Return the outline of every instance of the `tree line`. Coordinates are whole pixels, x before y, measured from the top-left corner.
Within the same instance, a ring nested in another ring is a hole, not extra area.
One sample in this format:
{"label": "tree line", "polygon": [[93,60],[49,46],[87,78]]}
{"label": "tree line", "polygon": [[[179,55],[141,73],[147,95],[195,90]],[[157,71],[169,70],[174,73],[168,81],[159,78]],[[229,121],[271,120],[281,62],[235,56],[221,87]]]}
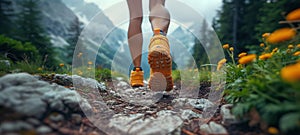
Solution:
{"label": "tree line", "polygon": [[[0,0],[0,19],[1,17],[0,25],[1,29],[0,30],[0,35],[4,36],[5,38],[9,38],[21,42],[28,47],[29,43],[36,48],[38,53],[32,53],[31,55],[27,54],[24,58],[32,60],[37,60],[44,61],[45,66],[52,67],[60,62],[58,58],[56,58],[61,56],[55,50],[52,43],[51,44],[49,35],[43,27],[41,23],[42,16],[41,11],[39,8],[40,0],[23,0],[18,2],[18,8],[13,7],[17,4],[10,0]],[[71,45],[63,49],[65,49],[69,58],[62,62],[71,63],[73,51],[69,51],[74,49],[79,33],[79,29],[78,32],[77,36],[69,37],[70,38],[65,40]],[[1,49],[1,53],[2,52],[0,57],[12,60],[13,61],[20,61],[25,59],[18,57],[17,59],[13,59],[14,55],[23,55],[21,54],[13,54],[9,56],[3,54],[9,54],[13,47],[11,48]],[[5,42],[1,42],[1,46],[10,46]],[[80,26],[72,26],[72,28],[76,29]],[[10,40],[2,38],[3,40],[10,41]]]}
{"label": "tree line", "polygon": [[[248,49],[259,45],[262,40],[260,36],[264,33],[271,32],[281,27],[288,27],[288,24],[278,24],[279,21],[285,20],[284,16],[291,11],[297,8],[299,8],[300,2],[299,0],[223,0],[221,9],[218,11],[218,15],[214,19],[213,26],[222,44],[229,44],[235,48],[235,54],[250,51]],[[205,53],[200,43],[196,40],[194,48],[194,56],[198,64],[200,63],[203,64],[203,61],[207,61],[207,58],[203,57],[201,54]]]}

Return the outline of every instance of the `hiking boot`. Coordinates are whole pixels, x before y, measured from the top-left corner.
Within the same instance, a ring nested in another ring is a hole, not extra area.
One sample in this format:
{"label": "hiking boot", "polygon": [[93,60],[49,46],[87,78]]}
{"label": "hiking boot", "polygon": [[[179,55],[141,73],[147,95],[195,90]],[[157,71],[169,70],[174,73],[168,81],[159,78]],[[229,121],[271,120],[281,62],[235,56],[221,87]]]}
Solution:
{"label": "hiking boot", "polygon": [[130,78],[130,85],[133,87],[142,87],[144,86],[143,81],[143,77],[144,73],[140,67],[136,67],[131,71]]}
{"label": "hiking boot", "polygon": [[154,36],[151,38],[149,47],[148,62],[150,66],[150,75],[149,86],[151,90],[157,91],[161,91],[166,90],[164,91],[169,91],[173,89],[173,83],[171,74],[172,72],[172,59],[170,53],[169,41],[168,40],[164,34],[160,29],[154,29]]}

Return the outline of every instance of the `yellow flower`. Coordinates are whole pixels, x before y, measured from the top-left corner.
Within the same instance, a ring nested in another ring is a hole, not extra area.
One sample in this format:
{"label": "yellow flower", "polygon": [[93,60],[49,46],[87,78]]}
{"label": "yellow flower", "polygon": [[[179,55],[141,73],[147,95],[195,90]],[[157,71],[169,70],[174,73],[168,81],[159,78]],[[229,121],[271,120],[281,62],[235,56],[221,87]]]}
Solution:
{"label": "yellow flower", "polygon": [[239,54],[238,57],[240,58],[246,56],[248,54],[245,52],[243,52]]}
{"label": "yellow flower", "polygon": [[273,53],[274,51],[274,53],[278,51],[278,48],[274,48],[272,51]]}
{"label": "yellow flower", "polygon": [[292,39],[296,34],[296,31],[294,29],[290,28],[283,28],[279,29],[275,31],[271,34],[270,35],[267,39],[268,42],[271,43],[277,43]]}
{"label": "yellow flower", "polygon": [[92,61],[88,61],[88,64],[91,65],[94,63]]}
{"label": "yellow flower", "polygon": [[300,56],[300,51],[298,51],[293,54],[295,56]]}
{"label": "yellow flower", "polygon": [[273,127],[269,127],[268,129],[268,133],[271,134],[278,134],[279,132],[277,128]]}
{"label": "yellow flower", "polygon": [[299,45],[298,43],[297,48],[300,48],[300,44]]}
{"label": "yellow flower", "polygon": [[77,73],[78,75],[82,75],[84,73],[80,70],[78,70]]}
{"label": "yellow flower", "polygon": [[299,20],[300,18],[300,8],[299,8],[295,10],[294,10],[291,12],[286,16],[286,20],[290,21],[295,20]]}
{"label": "yellow flower", "polygon": [[223,66],[224,65],[217,65],[217,71],[219,71]]}
{"label": "yellow flower", "polygon": [[259,56],[260,61],[261,60],[265,60],[270,58],[271,56],[272,58],[272,54],[268,53],[264,54],[263,54]]}
{"label": "yellow flower", "polygon": [[80,58],[81,57],[83,53],[79,52],[81,53],[78,53],[77,57]]}
{"label": "yellow flower", "polygon": [[88,66],[87,70],[91,70],[93,68],[89,67]]}
{"label": "yellow flower", "polygon": [[40,67],[36,70],[41,71],[44,69]]}
{"label": "yellow flower", "polygon": [[271,48],[267,47],[263,50],[267,51]]}
{"label": "yellow flower", "polygon": [[223,66],[226,62],[227,60],[224,58],[218,62],[217,70],[219,71]]}
{"label": "yellow flower", "polygon": [[233,49],[235,48],[231,47],[228,49],[232,52],[235,50]]}
{"label": "yellow flower", "polygon": [[292,45],[288,45],[288,49],[293,49],[295,47]]}
{"label": "yellow flower", "polygon": [[229,44],[224,44],[223,47],[224,49],[228,49],[229,48]]}
{"label": "yellow flower", "polygon": [[281,77],[285,80],[289,82],[293,82],[298,81],[300,80],[300,63],[295,64],[289,65],[281,69]]}
{"label": "yellow flower", "polygon": [[218,65],[223,64],[225,64],[227,60],[224,58],[218,62]]}
{"label": "yellow flower", "polygon": [[255,60],[257,56],[255,54],[251,54],[246,56],[245,56],[241,58],[240,58],[238,62],[241,64],[246,64],[251,62]]}
{"label": "yellow flower", "polygon": [[266,38],[270,36],[270,33],[265,33],[261,36],[264,38]]}
{"label": "yellow flower", "polygon": [[264,47],[265,45],[266,44],[262,43],[261,42],[260,47]]}
{"label": "yellow flower", "polygon": [[60,63],[59,66],[62,67],[64,66],[64,63]]}

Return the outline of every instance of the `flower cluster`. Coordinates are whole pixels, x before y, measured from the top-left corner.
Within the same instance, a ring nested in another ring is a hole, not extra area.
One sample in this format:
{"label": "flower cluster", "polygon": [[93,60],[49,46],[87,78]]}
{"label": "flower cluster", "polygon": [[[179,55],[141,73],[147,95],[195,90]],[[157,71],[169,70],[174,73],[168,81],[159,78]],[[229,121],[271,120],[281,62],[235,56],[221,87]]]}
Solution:
{"label": "flower cluster", "polygon": [[[227,84],[224,97],[226,101],[234,105],[232,112],[241,118],[245,117],[251,121],[251,110],[255,110],[259,119],[254,118],[256,122],[266,126],[262,129],[269,134],[293,134],[295,131],[300,132],[300,112],[299,108],[300,104],[299,100],[300,96],[300,36],[299,32],[300,28],[300,8],[288,14],[285,22],[290,23],[291,28],[282,28],[270,33],[265,33],[261,35],[262,41],[256,48],[258,50],[251,50],[248,52],[241,52],[236,57],[238,64],[235,64],[234,58],[232,58],[232,63],[228,61],[226,65],[227,79]],[[233,51],[235,50],[228,43],[222,46],[231,58],[234,56]],[[218,69],[223,67],[224,60],[221,60],[218,64]],[[256,52],[251,54],[250,52]]]}

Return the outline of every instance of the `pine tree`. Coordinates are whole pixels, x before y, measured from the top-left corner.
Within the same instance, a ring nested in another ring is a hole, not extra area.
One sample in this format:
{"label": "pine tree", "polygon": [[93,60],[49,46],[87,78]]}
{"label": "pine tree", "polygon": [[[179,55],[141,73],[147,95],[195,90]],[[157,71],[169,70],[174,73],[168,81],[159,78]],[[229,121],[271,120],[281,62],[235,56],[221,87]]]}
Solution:
{"label": "pine tree", "polygon": [[233,21],[233,14],[232,10],[233,6],[232,2],[227,0],[223,0],[222,10],[218,11],[218,17],[215,22],[214,27],[220,39],[223,44],[228,43],[232,43],[232,38],[233,40],[232,34],[229,33],[233,33],[232,27]]}
{"label": "pine tree", "polygon": [[72,60],[75,49],[78,39],[80,35],[80,23],[78,19],[79,18],[76,18],[71,25],[69,29],[70,33],[69,33],[67,41],[69,44],[70,45],[65,48],[66,56],[64,57],[68,58],[64,61],[67,62],[65,63],[72,64]]}
{"label": "pine tree", "polygon": [[31,42],[39,51],[41,56],[43,56],[46,60],[46,64],[47,66],[51,66],[58,63],[56,63],[56,62],[54,53],[52,45],[44,30],[41,26],[40,22],[41,18],[39,9],[38,5],[39,0],[25,0],[21,2],[20,7],[21,5],[21,10],[18,17],[17,18],[17,29],[16,33],[15,38],[24,42]]}
{"label": "pine tree", "polygon": [[266,0],[223,0],[223,6],[221,11],[219,11],[219,17],[215,23],[215,28],[223,44],[228,43],[233,46],[234,46],[236,50],[235,53],[244,52],[242,51],[247,51],[246,47],[247,45],[251,45],[258,44],[257,40],[256,39],[256,33],[255,29],[256,25],[259,21],[259,17],[261,14],[256,10],[258,10],[262,7]]}
{"label": "pine tree", "polygon": [[1,29],[0,30],[0,34],[6,35],[10,35],[12,27],[13,27],[13,23],[11,19],[12,18],[10,17],[14,15],[12,7],[12,1],[8,0],[1,0],[0,3],[0,19],[1,17],[0,25]]}
{"label": "pine tree", "polygon": [[289,12],[297,8],[299,8],[300,2],[299,0],[282,0],[278,1],[273,0],[265,3],[263,5],[260,9],[259,11],[261,14],[261,16],[257,19],[259,19],[259,23],[256,25],[255,29],[257,34],[256,36],[260,41],[261,39],[261,34],[268,32],[271,32],[281,27],[289,27],[289,25],[285,24],[278,24],[279,21],[285,20],[285,15]]}
{"label": "pine tree", "polygon": [[[249,45],[256,45],[256,47],[259,43],[259,41],[257,39],[257,33],[255,30],[256,25],[259,23],[259,17],[263,15],[262,14],[261,12],[257,12],[257,10],[261,9],[266,1],[264,0],[247,0],[249,1],[245,1],[245,6],[242,25],[240,29],[241,33],[240,38],[243,39],[238,42],[244,46]],[[246,49],[241,50],[244,51],[246,51]]]}

